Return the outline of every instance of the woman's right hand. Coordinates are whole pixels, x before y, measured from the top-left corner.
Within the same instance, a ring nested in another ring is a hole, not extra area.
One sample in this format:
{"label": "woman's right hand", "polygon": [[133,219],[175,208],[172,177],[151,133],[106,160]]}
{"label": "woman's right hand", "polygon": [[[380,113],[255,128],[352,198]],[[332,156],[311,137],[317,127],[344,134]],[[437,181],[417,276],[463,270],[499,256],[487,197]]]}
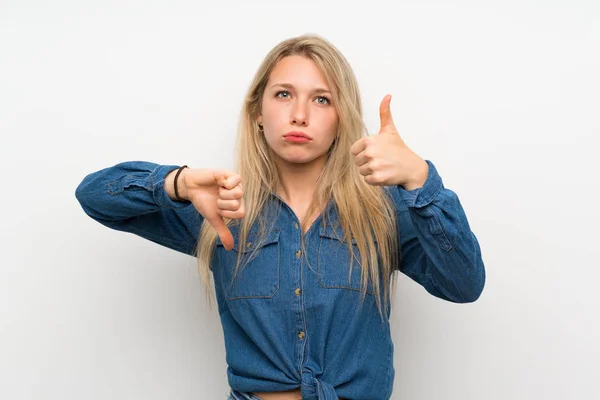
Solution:
{"label": "woman's right hand", "polygon": [[178,192],[181,198],[191,201],[195,208],[217,232],[225,248],[230,251],[234,245],[234,240],[231,232],[222,218],[239,219],[245,217],[245,210],[243,198],[243,189],[240,175],[228,171],[191,168],[184,168],[178,178]]}

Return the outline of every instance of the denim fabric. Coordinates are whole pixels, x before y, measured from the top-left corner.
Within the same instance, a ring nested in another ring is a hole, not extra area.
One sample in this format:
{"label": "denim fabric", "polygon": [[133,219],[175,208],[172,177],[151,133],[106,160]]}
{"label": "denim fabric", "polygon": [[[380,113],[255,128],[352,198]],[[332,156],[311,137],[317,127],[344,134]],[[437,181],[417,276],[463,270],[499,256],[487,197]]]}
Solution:
{"label": "denim fabric", "polygon": [[246,393],[240,392],[233,390],[232,389],[227,398],[227,400],[262,400],[261,398],[250,393]]}
{"label": "denim fabric", "polygon": [[[301,252],[301,231],[297,217],[281,198],[272,193],[262,215],[273,224],[264,242],[259,243],[256,226],[251,229],[247,246],[240,246],[238,225],[231,225],[236,247],[228,252],[218,240],[211,265],[225,342],[228,382],[232,389],[241,392],[285,391],[301,388],[303,399],[331,400],[340,397],[354,399],[390,399],[394,381],[393,350],[388,316],[382,324],[370,283],[364,305],[360,307],[360,264],[354,260],[349,280],[350,256],[337,222],[336,209],[331,201],[305,235],[306,255]],[[409,191],[400,186],[386,187],[395,205],[401,252],[399,269],[434,296],[455,303],[473,302],[481,295],[485,282],[485,271],[478,242],[470,227],[457,195],[445,187],[433,163],[429,160],[429,174],[422,188]],[[171,200],[164,190],[164,177],[179,166],[139,161],[127,161],[87,175],[76,189],[76,196],[83,209],[91,218],[113,229],[132,233],[179,252],[194,255],[202,218],[192,205]],[[232,284],[231,279],[239,251],[247,262]],[[258,246],[256,257],[249,259],[250,251]],[[321,224],[326,215],[328,224]]]}

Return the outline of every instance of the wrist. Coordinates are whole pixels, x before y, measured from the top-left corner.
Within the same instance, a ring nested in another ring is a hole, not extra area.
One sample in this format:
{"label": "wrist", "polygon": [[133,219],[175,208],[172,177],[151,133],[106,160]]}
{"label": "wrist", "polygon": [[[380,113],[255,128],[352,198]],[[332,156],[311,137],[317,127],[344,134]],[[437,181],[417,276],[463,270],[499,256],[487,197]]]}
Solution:
{"label": "wrist", "polygon": [[[184,179],[187,167],[180,171],[180,167],[169,172],[166,176],[164,182],[164,189],[171,200],[176,201],[187,201],[187,187]],[[181,200],[178,199],[175,190],[175,177],[177,177],[177,192]]]}
{"label": "wrist", "polygon": [[402,185],[406,190],[412,190],[420,188],[424,185],[427,179],[429,171],[429,166],[425,160],[421,160],[418,167],[413,171],[412,178]]}
{"label": "wrist", "polygon": [[176,200],[182,202],[189,202],[187,190],[187,186],[185,182],[185,175],[188,169],[190,168],[186,165],[182,165],[176,172],[173,179],[174,192]]}

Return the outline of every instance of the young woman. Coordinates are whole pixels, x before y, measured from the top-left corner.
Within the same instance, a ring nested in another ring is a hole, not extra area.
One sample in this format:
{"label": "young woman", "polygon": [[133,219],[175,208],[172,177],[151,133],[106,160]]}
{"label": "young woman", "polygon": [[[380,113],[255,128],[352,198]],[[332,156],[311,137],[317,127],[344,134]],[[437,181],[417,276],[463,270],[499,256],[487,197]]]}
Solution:
{"label": "young woman", "polygon": [[225,341],[231,399],[295,400],[300,399],[390,399],[394,380],[393,349],[389,326],[390,298],[394,294],[395,270],[410,276],[434,296],[456,303],[474,302],[484,288],[485,274],[480,248],[456,194],[445,188],[434,164],[409,150],[394,126],[390,110],[391,97],[386,95],[380,105],[381,128],[377,135],[367,135],[363,124],[360,94],[354,74],[343,55],[329,42],[318,36],[306,35],[282,41],[266,56],[247,92],[240,125],[236,172],[134,161],[124,162],[87,175],[75,191],[82,208],[93,219],[113,229],[129,232],[199,259],[199,272],[210,294],[209,279],[213,279]]}

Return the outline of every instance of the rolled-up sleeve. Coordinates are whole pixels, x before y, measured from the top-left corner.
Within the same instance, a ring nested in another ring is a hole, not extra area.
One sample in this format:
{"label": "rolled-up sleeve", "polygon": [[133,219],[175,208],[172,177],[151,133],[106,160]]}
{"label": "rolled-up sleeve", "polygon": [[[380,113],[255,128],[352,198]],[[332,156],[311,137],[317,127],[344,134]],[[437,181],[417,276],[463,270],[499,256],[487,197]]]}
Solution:
{"label": "rolled-up sleeve", "polygon": [[421,285],[434,296],[457,303],[474,302],[479,298],[484,288],[486,276],[479,242],[469,226],[468,219],[456,193],[444,187],[443,182],[433,163],[427,159],[429,169],[428,176],[423,187],[408,191],[401,186],[390,187],[396,208],[400,250],[399,269]]}
{"label": "rolled-up sleeve", "polygon": [[195,254],[198,235],[203,218],[191,204],[171,200],[164,189],[165,176],[179,166],[176,165],[161,165],[145,161],[127,161],[86,175],[75,190],[75,195],[85,213],[99,223],[116,230],[132,233],[177,251],[191,255]]}

